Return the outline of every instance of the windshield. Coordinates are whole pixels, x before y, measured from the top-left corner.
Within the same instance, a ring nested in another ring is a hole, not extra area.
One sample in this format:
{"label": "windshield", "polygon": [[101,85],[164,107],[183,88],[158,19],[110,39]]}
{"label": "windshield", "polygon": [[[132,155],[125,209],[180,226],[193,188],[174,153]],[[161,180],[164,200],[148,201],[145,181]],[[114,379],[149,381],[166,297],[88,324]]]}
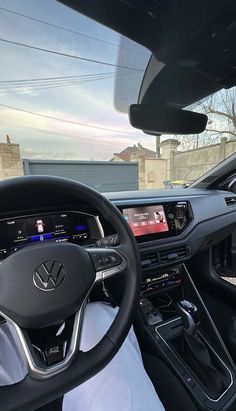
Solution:
{"label": "windshield", "polygon": [[137,102],[140,87],[146,67],[150,58],[149,51],[128,39],[53,0],[36,1],[28,0],[0,0],[1,48],[0,83],[0,125],[1,133],[0,156],[0,179],[26,174],[50,174],[73,178],[83,182],[101,191],[108,191],[184,187],[214,166],[236,151],[235,89],[221,91],[196,105],[193,109],[209,114],[209,119],[206,131],[198,136],[177,136],[173,135],[157,137],[145,134],[131,127],[127,113],[129,105]]}

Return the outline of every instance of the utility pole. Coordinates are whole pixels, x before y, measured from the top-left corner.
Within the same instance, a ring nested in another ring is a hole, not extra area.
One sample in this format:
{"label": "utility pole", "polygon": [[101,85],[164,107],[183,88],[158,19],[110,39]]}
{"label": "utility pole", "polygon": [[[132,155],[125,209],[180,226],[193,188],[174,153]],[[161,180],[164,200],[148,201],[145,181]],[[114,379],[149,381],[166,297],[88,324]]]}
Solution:
{"label": "utility pole", "polygon": [[156,157],[158,160],[161,156],[160,151],[160,139],[161,135],[156,135]]}
{"label": "utility pole", "polygon": [[197,134],[196,137],[196,149],[199,148],[199,134]]}

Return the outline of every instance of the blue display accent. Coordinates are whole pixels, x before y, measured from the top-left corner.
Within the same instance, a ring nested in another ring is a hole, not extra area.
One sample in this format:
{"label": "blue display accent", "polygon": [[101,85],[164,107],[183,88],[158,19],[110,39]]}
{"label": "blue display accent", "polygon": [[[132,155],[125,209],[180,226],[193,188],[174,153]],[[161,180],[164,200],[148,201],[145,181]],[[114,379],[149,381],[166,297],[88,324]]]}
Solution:
{"label": "blue display accent", "polygon": [[80,232],[83,231],[87,230],[87,226],[85,225],[76,225],[75,227],[76,231]]}
{"label": "blue display accent", "polygon": [[30,240],[34,242],[39,241],[44,241],[49,239],[53,237],[51,236],[54,234],[50,233],[41,233],[43,234],[31,236],[30,239]]}

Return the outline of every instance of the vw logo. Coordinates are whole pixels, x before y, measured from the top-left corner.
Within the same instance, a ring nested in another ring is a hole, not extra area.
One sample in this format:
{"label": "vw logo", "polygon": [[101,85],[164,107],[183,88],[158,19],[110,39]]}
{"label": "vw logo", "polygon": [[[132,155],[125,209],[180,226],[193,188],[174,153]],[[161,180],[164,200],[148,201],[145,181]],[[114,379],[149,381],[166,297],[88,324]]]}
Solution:
{"label": "vw logo", "polygon": [[35,271],[33,275],[33,281],[36,287],[44,291],[49,291],[53,290],[60,285],[63,281],[65,277],[65,269],[63,265],[59,262],[54,260],[48,260],[38,266]]}

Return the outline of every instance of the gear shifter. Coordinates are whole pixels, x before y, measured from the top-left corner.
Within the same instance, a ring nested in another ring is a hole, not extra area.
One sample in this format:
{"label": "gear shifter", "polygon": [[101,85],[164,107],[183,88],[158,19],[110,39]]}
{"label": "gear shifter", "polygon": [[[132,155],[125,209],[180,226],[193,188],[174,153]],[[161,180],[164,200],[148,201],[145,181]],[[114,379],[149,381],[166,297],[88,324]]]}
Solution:
{"label": "gear shifter", "polygon": [[177,308],[178,312],[182,319],[182,323],[185,331],[191,335],[195,335],[198,329],[198,327],[200,323],[198,310],[196,306],[194,304],[187,300],[182,300],[178,303],[177,304]]}
{"label": "gear shifter", "polygon": [[184,350],[183,358],[190,368],[195,374],[199,381],[207,391],[209,396],[212,398],[219,397],[225,389],[225,382],[220,370],[218,367],[214,352],[203,339],[199,331],[200,321],[197,307],[192,302],[185,300],[183,300],[177,303],[177,310],[182,319],[183,330],[182,334],[183,338]]}

